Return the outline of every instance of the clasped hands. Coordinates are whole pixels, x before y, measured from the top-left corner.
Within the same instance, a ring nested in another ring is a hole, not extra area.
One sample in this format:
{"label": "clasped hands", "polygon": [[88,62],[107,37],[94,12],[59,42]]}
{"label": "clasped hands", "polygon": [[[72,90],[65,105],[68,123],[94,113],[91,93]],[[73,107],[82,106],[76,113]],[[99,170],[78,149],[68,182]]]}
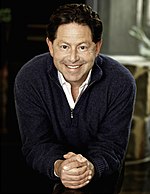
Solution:
{"label": "clasped hands", "polygon": [[65,187],[73,189],[77,189],[82,187],[88,184],[91,180],[94,175],[94,168],[93,164],[80,154],[76,154],[72,152],[69,152],[63,156],[64,158],[64,160],[57,160],[54,165],[54,170],[57,176],[59,176],[60,179],[62,183]]}

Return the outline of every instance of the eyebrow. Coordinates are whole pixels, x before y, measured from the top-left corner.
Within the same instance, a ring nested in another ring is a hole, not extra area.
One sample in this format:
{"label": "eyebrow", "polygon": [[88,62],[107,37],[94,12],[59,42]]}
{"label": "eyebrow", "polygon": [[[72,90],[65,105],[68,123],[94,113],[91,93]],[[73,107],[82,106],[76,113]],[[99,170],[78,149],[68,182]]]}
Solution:
{"label": "eyebrow", "polygon": [[[64,44],[70,45],[71,44],[65,41],[60,41],[58,44],[58,45],[63,43]],[[84,42],[86,41],[76,44],[78,45],[78,46],[82,44],[86,44],[91,45],[90,42]]]}

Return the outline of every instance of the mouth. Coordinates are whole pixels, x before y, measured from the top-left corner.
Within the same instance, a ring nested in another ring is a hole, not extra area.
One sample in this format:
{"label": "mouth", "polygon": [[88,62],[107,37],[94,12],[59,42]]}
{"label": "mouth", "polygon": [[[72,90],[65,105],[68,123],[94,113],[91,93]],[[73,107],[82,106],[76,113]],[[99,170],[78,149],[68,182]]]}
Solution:
{"label": "mouth", "polygon": [[75,66],[67,65],[66,64],[67,68],[72,69],[76,69],[80,67],[79,65],[73,65]]}

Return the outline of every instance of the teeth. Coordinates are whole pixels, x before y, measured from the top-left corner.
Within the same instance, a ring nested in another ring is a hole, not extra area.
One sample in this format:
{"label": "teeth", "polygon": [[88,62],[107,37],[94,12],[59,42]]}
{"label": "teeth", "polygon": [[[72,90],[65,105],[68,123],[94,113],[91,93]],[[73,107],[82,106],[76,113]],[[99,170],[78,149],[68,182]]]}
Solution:
{"label": "teeth", "polygon": [[74,69],[79,68],[79,66],[66,66],[69,68]]}

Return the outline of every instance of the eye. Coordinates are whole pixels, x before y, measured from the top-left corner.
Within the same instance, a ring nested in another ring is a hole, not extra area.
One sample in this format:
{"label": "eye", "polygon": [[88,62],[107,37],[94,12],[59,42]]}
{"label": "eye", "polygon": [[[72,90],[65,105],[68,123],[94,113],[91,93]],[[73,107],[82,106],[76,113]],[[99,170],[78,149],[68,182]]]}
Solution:
{"label": "eye", "polygon": [[80,45],[82,46],[79,46],[78,50],[79,48],[79,51],[82,51],[83,52],[88,50],[88,47],[84,45]]}
{"label": "eye", "polygon": [[68,45],[62,44],[64,45],[60,45],[60,49],[63,50],[67,50],[69,48]]}

